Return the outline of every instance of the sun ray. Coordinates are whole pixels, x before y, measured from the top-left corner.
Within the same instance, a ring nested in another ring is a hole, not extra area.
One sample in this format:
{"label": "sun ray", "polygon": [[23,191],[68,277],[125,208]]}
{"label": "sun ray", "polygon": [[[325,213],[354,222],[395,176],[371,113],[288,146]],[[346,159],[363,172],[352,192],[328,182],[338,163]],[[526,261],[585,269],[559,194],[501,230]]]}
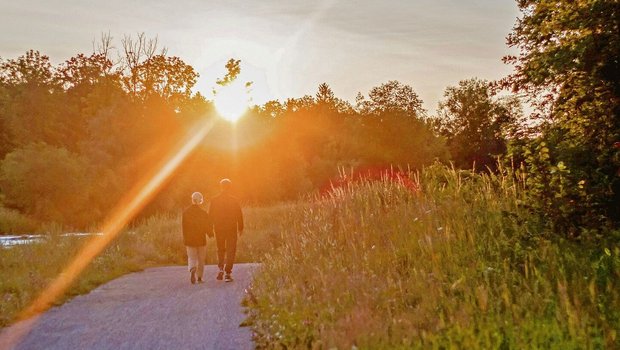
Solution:
{"label": "sun ray", "polygon": [[99,255],[121,231],[144,207],[158,192],[179,166],[187,157],[202,141],[214,125],[214,118],[209,118],[187,135],[186,139],[178,143],[163,161],[149,171],[117,205],[105,221],[103,228],[103,235],[93,237],[78,253],[67,266],[39,295],[30,305],[19,314],[18,318],[23,321],[14,326],[10,327],[0,334],[0,349],[10,349],[17,345],[20,340],[29,333],[42,313],[50,307],[70,286],[95,257]]}

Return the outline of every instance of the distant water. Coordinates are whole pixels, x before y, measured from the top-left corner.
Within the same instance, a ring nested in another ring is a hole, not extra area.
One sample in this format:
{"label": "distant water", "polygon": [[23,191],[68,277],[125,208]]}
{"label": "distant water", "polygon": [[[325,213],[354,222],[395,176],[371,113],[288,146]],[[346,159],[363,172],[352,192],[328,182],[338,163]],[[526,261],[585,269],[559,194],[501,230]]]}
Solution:
{"label": "distant water", "polygon": [[[46,235],[36,234],[28,234],[26,235],[0,235],[0,247],[10,247],[20,245],[38,243],[42,242],[50,238]],[[84,237],[97,236],[104,235],[101,233],[89,233],[77,232],[75,233],[66,233],[59,235],[62,237]]]}

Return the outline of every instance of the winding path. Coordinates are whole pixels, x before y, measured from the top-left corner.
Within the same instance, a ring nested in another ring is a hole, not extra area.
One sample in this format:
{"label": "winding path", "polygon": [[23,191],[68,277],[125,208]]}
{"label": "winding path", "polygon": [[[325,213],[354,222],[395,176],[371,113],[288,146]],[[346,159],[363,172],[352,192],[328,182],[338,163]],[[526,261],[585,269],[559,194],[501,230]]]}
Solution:
{"label": "winding path", "polygon": [[[16,349],[204,349],[253,349],[250,328],[239,326],[245,317],[240,302],[258,264],[240,264],[235,266],[234,282],[226,283],[215,280],[217,268],[211,265],[205,267],[206,283],[193,285],[189,284],[189,275],[185,267],[169,267],[151,268],[144,271],[127,275],[107,283],[85,295],[76,297],[69,302],[46,312],[17,346]],[[17,324],[6,330],[23,325]]]}

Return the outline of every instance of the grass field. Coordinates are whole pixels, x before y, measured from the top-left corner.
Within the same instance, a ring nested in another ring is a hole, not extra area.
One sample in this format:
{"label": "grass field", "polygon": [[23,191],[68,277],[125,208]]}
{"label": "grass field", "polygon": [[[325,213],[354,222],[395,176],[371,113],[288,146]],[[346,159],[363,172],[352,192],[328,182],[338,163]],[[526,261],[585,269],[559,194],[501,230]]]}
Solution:
{"label": "grass field", "polygon": [[[542,225],[523,206],[525,199],[519,175],[480,175],[435,165],[411,177],[420,189],[415,190],[394,180],[356,182],[344,186],[323,197],[270,207],[246,209],[246,231],[239,244],[238,262],[261,261],[263,265],[245,301],[258,348],[369,348],[435,348],[439,349],[464,348],[543,348],[548,349],[619,348],[620,311],[620,248],[617,243],[564,241],[541,229]],[[128,229],[93,262],[59,303],[123,274],[158,265],[183,264],[185,260],[178,215],[153,217]],[[57,275],[87,240],[54,236],[43,243],[0,249],[0,325],[7,325]],[[215,263],[215,248],[212,239],[208,244],[208,263]]]}
{"label": "grass field", "polygon": [[282,245],[263,258],[263,266],[246,301],[258,348],[289,349],[293,348],[340,349],[362,348],[509,349],[539,348],[558,349],[619,348],[620,310],[620,249],[618,245],[563,241],[540,230],[541,225],[523,207],[523,188],[518,174],[490,176],[457,171],[441,166],[433,166],[414,177],[420,188],[416,192],[391,180],[357,183],[335,190],[332,195],[299,205],[281,218]]}
{"label": "grass field", "polygon": [[[163,215],[150,218],[129,228],[100,255],[89,266],[57,304],[61,304],[70,297],[88,292],[99,285],[124,274],[142,270],[146,267],[186,263],[185,249],[182,240],[179,215]],[[13,323],[17,314],[26,307],[51,280],[55,278],[88,240],[88,238],[70,237],[62,237],[57,234],[52,234],[43,242],[0,249],[0,327]],[[250,208],[245,211],[247,225],[246,234],[240,239],[237,258],[237,262],[254,262],[279,243],[280,234],[273,228],[280,228],[274,224],[282,211],[288,210],[286,204],[267,208]],[[216,264],[215,241],[211,238],[208,242],[207,263]],[[184,275],[178,277],[184,279],[189,277]]]}

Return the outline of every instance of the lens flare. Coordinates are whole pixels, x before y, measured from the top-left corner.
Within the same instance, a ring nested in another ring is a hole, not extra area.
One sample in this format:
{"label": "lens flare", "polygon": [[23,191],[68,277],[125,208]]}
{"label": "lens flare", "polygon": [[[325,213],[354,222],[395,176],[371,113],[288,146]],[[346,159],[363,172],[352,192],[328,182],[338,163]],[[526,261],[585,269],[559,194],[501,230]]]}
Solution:
{"label": "lens flare", "polygon": [[243,84],[237,81],[220,88],[215,95],[214,104],[219,115],[228,121],[233,123],[240,119],[247,110],[249,106],[249,98],[247,90]]}
{"label": "lens flare", "polygon": [[213,126],[215,118],[210,118],[189,133],[185,139],[181,140],[163,160],[149,171],[145,172],[145,176],[127,194],[110,213],[103,226],[103,235],[96,236],[83,247],[56,279],[52,281],[26,309],[21,312],[18,318],[24,321],[6,329],[0,334],[0,349],[10,349],[17,345],[20,340],[29,333],[36,323],[38,317],[63,295],[80,274],[96,256],[100,254],[121,231],[159,191],[171,177],[179,166],[187,157],[202,141]]}

